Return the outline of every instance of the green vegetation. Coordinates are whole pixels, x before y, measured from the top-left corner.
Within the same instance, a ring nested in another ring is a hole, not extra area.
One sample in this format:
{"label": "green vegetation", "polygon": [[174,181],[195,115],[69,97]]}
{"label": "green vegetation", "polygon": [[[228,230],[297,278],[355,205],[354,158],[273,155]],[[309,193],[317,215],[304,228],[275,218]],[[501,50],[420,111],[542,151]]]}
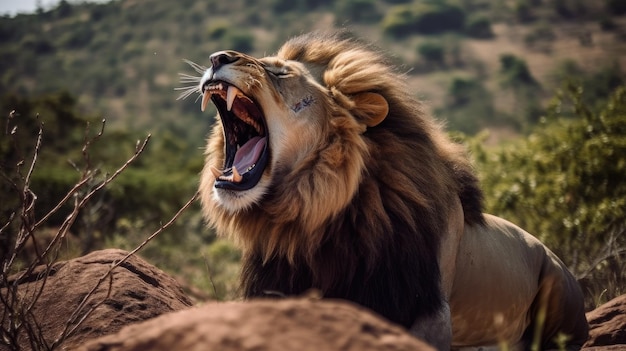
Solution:
{"label": "green vegetation", "polygon": [[593,308],[594,298],[604,294],[609,297],[625,293],[626,276],[626,185],[623,180],[626,169],[626,86],[620,86],[614,91],[606,105],[600,111],[594,111],[582,101],[583,89],[577,86],[570,86],[555,97],[546,115],[528,137],[491,150],[475,144],[474,155],[479,166],[489,210],[511,220],[536,235],[563,259],[581,280],[588,296],[588,306]]}
{"label": "green vegetation", "polygon": [[382,23],[383,31],[388,34],[396,38],[404,38],[411,35],[418,34],[437,34],[449,31],[460,31],[464,28],[465,14],[461,8],[455,5],[449,4],[444,1],[434,1],[430,2],[419,2],[413,5],[405,5],[393,7],[384,18]]}
{"label": "green vegetation", "polygon": [[[44,123],[42,145],[30,185],[37,196],[36,217],[46,213],[80,179],[86,163],[97,172],[94,183],[113,172],[135,152],[137,140],[153,135],[143,154],[87,206],[72,228],[68,241],[77,244],[66,255],[76,255],[108,245],[132,250],[194,194],[203,160],[201,149],[215,111],[201,113],[195,96],[177,102],[178,73],[192,73],[183,58],[206,66],[210,53],[230,48],[259,56],[273,53],[288,37],[311,30],[347,27],[359,37],[373,42],[400,64],[416,96],[424,97],[432,111],[452,130],[463,132],[474,150],[491,211],[518,223],[545,240],[582,279],[589,298],[614,296],[624,284],[624,242],[618,240],[626,195],[616,182],[624,164],[623,102],[626,8],[623,1],[457,0],[329,0],[133,1],[120,0],[98,4],[61,1],[55,8],[34,14],[0,18],[0,109],[7,118],[1,140],[0,225],[4,225],[12,210],[25,200],[19,190],[18,162],[31,163],[40,124]],[[144,257],[212,297],[232,298],[239,253],[204,227],[197,204],[141,252]],[[565,82],[584,89],[550,99]],[[52,230],[65,220],[63,210],[50,218],[44,230]],[[105,134],[92,140],[87,159],[80,146],[97,135],[106,119]],[[5,255],[9,236],[0,237],[0,255]],[[15,126],[15,139],[8,137]]]}

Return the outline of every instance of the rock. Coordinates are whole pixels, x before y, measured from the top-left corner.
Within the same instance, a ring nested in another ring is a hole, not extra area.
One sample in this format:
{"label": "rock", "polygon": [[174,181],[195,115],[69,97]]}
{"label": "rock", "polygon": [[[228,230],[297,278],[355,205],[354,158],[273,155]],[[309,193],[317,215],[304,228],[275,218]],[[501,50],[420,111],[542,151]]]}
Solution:
{"label": "rock", "polygon": [[[587,313],[587,318],[590,327],[589,338],[584,346],[585,350],[591,350],[601,346],[603,350],[626,350],[626,295],[621,295],[604,304],[592,311]],[[608,348],[609,344],[612,347]]]}
{"label": "rock", "polygon": [[114,351],[149,350],[156,351],[175,350],[198,351],[210,350],[231,351],[296,350],[300,351],[315,350],[357,350],[361,351],[376,350],[433,350],[431,347],[413,337],[400,327],[389,323],[358,306],[342,301],[301,298],[291,299],[270,299],[241,302],[216,302],[187,310],[166,314],[152,320],[132,325],[115,334],[106,336],[90,342],[77,350],[84,351]]}
{"label": "rock", "polygon": [[[70,349],[82,344],[87,340],[113,333],[130,324],[153,318],[162,314],[191,307],[191,302],[177,282],[165,273],[136,256],[132,256],[113,271],[111,279],[105,279],[88,300],[80,316],[95,306],[93,312],[61,343],[62,349]],[[126,256],[127,252],[120,250],[111,249],[94,252],[82,257],[54,264],[45,281],[45,285],[38,298],[34,298],[44,282],[44,267],[39,267],[31,274],[21,279],[18,290],[24,304],[36,300],[31,315],[28,319],[31,323],[36,320],[39,324],[43,338],[49,346],[61,335],[70,317],[81,302],[110,268],[113,262],[118,262]],[[30,349],[30,342],[34,338],[27,336],[23,327],[18,339],[19,343],[24,349]],[[3,288],[0,292],[4,297],[8,290]],[[14,275],[8,282],[15,281],[18,275]],[[6,318],[2,322],[6,327],[7,323]],[[109,284],[111,288],[108,298]]]}

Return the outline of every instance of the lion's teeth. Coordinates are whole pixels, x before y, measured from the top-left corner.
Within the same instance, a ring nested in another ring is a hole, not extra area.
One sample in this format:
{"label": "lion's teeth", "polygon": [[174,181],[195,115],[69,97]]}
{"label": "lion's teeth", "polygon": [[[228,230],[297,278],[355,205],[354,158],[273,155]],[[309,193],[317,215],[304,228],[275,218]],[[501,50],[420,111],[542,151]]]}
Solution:
{"label": "lion's teeth", "polygon": [[215,167],[211,165],[209,169],[216,179],[222,176],[222,172]]}
{"label": "lion's teeth", "polygon": [[232,106],[235,99],[237,95],[241,93],[237,87],[230,85],[229,84],[227,91],[227,111],[231,111]]}
{"label": "lion's teeth", "polygon": [[204,112],[208,103],[209,100],[211,96],[207,88],[207,90],[204,91],[202,101],[201,107],[201,111]]}
{"label": "lion's teeth", "polygon": [[242,177],[237,170],[235,166],[233,166],[232,171],[232,180],[233,182],[238,183],[242,181]]}

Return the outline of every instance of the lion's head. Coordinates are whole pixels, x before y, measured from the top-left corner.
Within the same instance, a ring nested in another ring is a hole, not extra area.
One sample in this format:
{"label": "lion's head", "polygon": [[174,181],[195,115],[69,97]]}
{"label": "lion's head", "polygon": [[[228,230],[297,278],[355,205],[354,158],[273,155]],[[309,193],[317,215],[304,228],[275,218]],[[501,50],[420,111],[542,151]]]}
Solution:
{"label": "lion's head", "polygon": [[352,227],[368,228],[359,239],[374,249],[398,221],[418,232],[425,228],[433,231],[445,225],[445,216],[452,199],[461,196],[474,186],[475,179],[461,149],[449,141],[436,123],[423,112],[421,106],[412,96],[403,79],[379,52],[358,41],[342,35],[309,34],[289,40],[274,57],[255,58],[235,51],[221,51],[210,56],[211,67],[205,70],[197,88],[202,95],[202,110],[211,99],[218,109],[219,118],[208,141],[205,166],[201,176],[200,192],[205,216],[218,231],[234,236],[245,248],[262,252],[265,260],[277,255],[287,257],[292,261],[300,257],[311,258],[332,230],[338,230],[339,222],[350,221]]}

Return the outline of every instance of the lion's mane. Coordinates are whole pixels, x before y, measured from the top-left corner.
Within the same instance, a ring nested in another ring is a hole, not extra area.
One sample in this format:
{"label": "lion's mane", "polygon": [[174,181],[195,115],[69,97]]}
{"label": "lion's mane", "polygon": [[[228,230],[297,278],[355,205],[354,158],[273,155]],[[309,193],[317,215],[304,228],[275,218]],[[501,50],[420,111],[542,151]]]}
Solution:
{"label": "lion's mane", "polygon": [[[264,296],[276,293],[286,295],[299,294],[311,288],[320,290],[325,297],[344,298],[369,307],[393,321],[409,327],[417,317],[436,313],[442,302],[438,256],[440,242],[454,204],[461,200],[465,221],[469,224],[483,223],[482,199],[477,180],[463,148],[450,140],[436,121],[428,115],[412,94],[404,79],[379,51],[343,34],[327,35],[317,33],[297,37],[284,44],[276,56],[305,63],[321,80],[327,90],[326,109],[330,122],[319,148],[295,169],[274,170],[272,186],[260,203],[237,213],[230,213],[215,204],[211,194],[211,178],[205,170],[202,179],[201,190],[205,216],[221,232],[233,236],[243,247],[242,291],[246,297]],[[377,126],[365,129],[358,119],[363,110],[352,97],[359,92],[372,92],[382,95],[389,104],[389,115]],[[207,148],[207,163],[220,164],[221,160],[214,160],[224,146],[218,121]]]}

